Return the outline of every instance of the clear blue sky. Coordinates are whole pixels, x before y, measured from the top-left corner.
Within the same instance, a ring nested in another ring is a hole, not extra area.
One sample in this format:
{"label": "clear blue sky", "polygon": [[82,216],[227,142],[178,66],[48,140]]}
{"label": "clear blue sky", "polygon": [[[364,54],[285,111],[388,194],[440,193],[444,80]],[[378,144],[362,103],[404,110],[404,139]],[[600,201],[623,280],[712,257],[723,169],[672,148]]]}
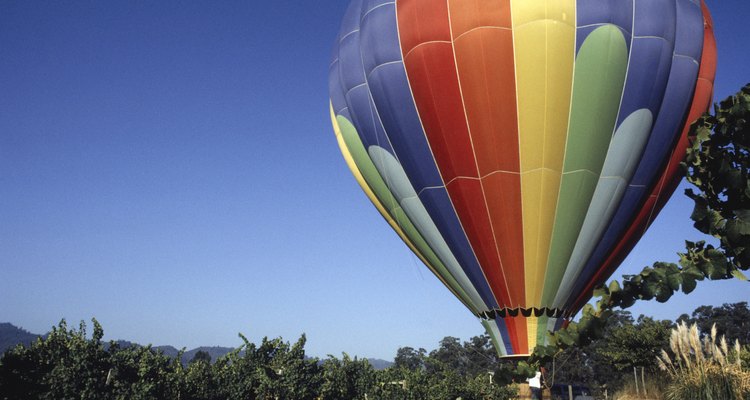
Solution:
{"label": "clear blue sky", "polygon": [[[256,342],[265,335],[293,340],[306,331],[308,353],[316,357],[344,352],[367,357],[392,358],[399,346],[434,348],[444,335],[466,338],[483,333],[479,323],[406,249],[361,192],[341,158],[328,119],[327,73],[332,45],[346,4],[344,0],[302,1],[297,0],[197,2],[109,1],[48,2],[0,1],[0,319],[41,334],[64,317],[72,323],[95,316],[104,326],[107,338],[192,348],[201,345],[237,346],[240,331]],[[750,50],[745,33],[750,7],[748,0],[710,1],[715,16],[720,59],[715,98],[724,98],[750,80]],[[674,261],[684,239],[701,239],[688,220],[692,205],[679,192],[618,274],[631,273],[656,260]],[[692,297],[678,295],[668,304],[645,303],[632,311],[671,319],[700,305],[750,300],[747,282],[703,283]]]}

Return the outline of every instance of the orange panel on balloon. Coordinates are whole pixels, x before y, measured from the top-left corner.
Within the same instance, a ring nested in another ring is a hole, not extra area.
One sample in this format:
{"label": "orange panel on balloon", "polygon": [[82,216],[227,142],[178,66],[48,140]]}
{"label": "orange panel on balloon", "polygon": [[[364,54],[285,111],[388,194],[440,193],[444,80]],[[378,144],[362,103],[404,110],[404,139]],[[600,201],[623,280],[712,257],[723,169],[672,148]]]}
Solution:
{"label": "orange panel on balloon", "polygon": [[510,5],[509,0],[450,0],[448,3],[451,19],[452,37],[456,39],[467,32],[478,27],[487,26],[491,26],[502,27],[510,29],[512,23]]}
{"label": "orange panel on balloon", "polygon": [[459,38],[455,43],[456,59],[462,93],[480,176],[484,176],[496,171],[506,171],[519,172],[518,133],[512,32],[506,29],[490,28],[478,28]]}
{"label": "orange panel on balloon", "polygon": [[535,305],[526,305],[526,299],[524,278],[523,235],[522,231],[521,210],[522,204],[520,186],[520,175],[513,173],[495,173],[482,179],[488,209],[489,209],[491,222],[503,270],[507,279],[509,294],[513,307],[529,307]]}

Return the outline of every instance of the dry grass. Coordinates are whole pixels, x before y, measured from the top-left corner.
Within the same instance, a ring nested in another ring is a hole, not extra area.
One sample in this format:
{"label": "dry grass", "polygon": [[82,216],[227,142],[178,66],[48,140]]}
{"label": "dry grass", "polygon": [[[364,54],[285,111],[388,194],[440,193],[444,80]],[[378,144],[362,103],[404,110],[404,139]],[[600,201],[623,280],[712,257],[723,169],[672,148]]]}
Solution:
{"label": "dry grass", "polygon": [[663,380],[653,376],[646,379],[646,393],[644,396],[644,389],[639,379],[638,388],[638,392],[636,390],[632,375],[628,375],[625,379],[625,383],[623,387],[616,391],[611,398],[615,400],[659,400],[664,399],[664,395],[661,390],[664,385]]}
{"label": "dry grass", "polygon": [[670,339],[670,346],[671,354],[664,349],[658,359],[659,366],[672,379],[665,389],[664,398],[668,400],[745,400],[750,399],[750,373],[742,367],[740,356],[742,350],[738,341],[731,347],[724,337],[718,338],[715,325],[712,329],[711,334],[701,339],[696,325],[688,326],[682,322],[677,328],[673,330]]}

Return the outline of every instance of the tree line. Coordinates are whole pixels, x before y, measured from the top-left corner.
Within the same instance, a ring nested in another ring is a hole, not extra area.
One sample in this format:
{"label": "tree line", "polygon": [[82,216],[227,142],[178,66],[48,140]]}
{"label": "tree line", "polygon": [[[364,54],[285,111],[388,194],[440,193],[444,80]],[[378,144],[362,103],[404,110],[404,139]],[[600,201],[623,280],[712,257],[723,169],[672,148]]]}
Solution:
{"label": "tree line", "polygon": [[[193,400],[248,399],[456,399],[508,399],[516,393],[514,388],[495,384],[490,373],[498,361],[488,336],[477,337],[463,344],[456,338],[445,338],[438,349],[428,354],[408,348],[399,349],[395,365],[384,370],[375,370],[367,360],[343,354],[341,358],[330,356],[324,359],[306,357],[304,348],[307,338],[303,335],[295,342],[265,338],[257,345],[241,336],[244,345],[212,362],[208,353],[200,352],[185,366],[181,361],[181,354],[172,358],[149,346],[120,347],[117,342],[104,343],[104,330],[94,318],[92,332],[88,336],[86,324],[82,322],[77,329],[69,327],[63,319],[48,335],[39,338],[29,346],[19,345],[6,351],[0,359],[0,398],[8,400],[23,399],[170,399]],[[418,354],[419,366],[409,364],[412,353]]]}
{"label": "tree line", "polygon": [[[180,362],[181,356],[171,357],[149,346],[120,347],[117,342],[104,343],[102,326],[94,319],[90,336],[83,321],[77,328],[70,328],[63,320],[45,337],[40,337],[29,346],[19,345],[7,351],[0,359],[0,399],[168,399],[195,400],[252,399],[465,399],[510,399],[517,394],[516,363],[498,358],[488,335],[475,336],[464,342],[454,337],[446,337],[430,352],[422,348],[402,347],[397,350],[393,366],[378,371],[366,360],[344,354],[340,357],[329,356],[323,359],[307,357],[304,348],[307,338],[303,335],[295,342],[265,338],[257,345],[242,337],[243,345],[213,362],[207,353],[199,351],[187,365]],[[662,349],[668,349],[671,332],[676,322],[640,316],[635,319],[628,311],[617,311],[606,326],[606,334],[586,346],[569,348],[544,365],[546,384],[558,383],[584,385],[600,395],[606,390],[612,393],[631,381],[633,367],[640,368],[650,376],[659,376],[658,357]],[[706,336],[713,328],[731,342],[750,343],[750,309],[745,301],[718,307],[702,306],[689,315],[683,315],[676,321],[696,325]],[[746,368],[750,358],[746,347],[742,354]]]}

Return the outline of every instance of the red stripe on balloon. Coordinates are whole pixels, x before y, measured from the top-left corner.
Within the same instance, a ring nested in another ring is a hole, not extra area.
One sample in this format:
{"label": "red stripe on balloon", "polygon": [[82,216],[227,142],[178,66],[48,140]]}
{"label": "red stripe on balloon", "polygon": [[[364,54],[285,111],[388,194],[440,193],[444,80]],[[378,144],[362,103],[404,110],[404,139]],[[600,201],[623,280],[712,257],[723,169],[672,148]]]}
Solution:
{"label": "red stripe on balloon", "polygon": [[[452,41],[447,2],[437,2],[426,0],[399,0],[397,4],[397,18],[404,62],[415,102],[430,146],[454,207],[490,286],[500,306],[518,306],[511,302],[496,245],[489,212],[486,204],[464,109],[464,104],[459,83]],[[518,348],[521,335],[520,328],[516,327],[516,334],[510,334],[514,349]]]}

